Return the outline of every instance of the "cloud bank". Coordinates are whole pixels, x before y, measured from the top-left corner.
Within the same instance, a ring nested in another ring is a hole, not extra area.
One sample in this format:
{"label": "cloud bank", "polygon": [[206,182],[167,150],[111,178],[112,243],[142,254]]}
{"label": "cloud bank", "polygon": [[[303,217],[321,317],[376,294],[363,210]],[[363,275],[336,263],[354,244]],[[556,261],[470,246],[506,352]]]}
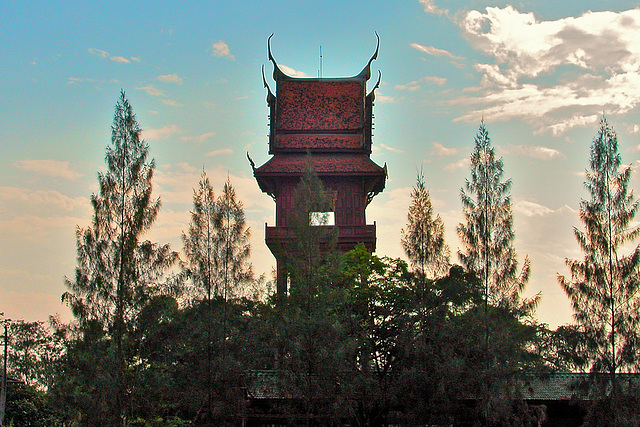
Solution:
{"label": "cloud bank", "polygon": [[490,60],[486,63],[475,64],[475,69],[481,76],[481,86],[473,96],[463,96],[453,100],[453,104],[468,105],[471,110],[459,117],[458,121],[475,122],[482,112],[490,121],[503,121],[519,118],[531,124],[540,132],[549,132],[557,136],[574,127],[592,124],[604,110],[610,115],[622,115],[636,108],[640,102],[640,45],[637,41],[640,30],[640,9],[617,12],[587,12],[578,17],[570,17],[552,21],[539,21],[533,13],[522,13],[510,6],[502,8],[488,7],[485,12],[470,11],[457,22],[470,44]]}
{"label": "cloud bank", "polygon": [[69,161],[61,161],[49,159],[40,159],[36,160],[26,159],[17,161],[13,164],[20,169],[44,176],[62,178],[74,180],[82,176],[81,174],[71,169]]}

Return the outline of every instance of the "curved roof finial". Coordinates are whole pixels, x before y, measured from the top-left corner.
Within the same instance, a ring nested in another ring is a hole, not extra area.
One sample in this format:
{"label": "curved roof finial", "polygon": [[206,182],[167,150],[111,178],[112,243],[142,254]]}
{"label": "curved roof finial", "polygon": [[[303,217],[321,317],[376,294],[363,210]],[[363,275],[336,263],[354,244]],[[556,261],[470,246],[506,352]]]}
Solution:
{"label": "curved roof finial", "polygon": [[277,65],[273,57],[271,49],[271,39],[274,35],[274,33],[270,33],[272,34],[268,37],[268,59],[275,65]]}
{"label": "curved roof finial", "polygon": [[270,104],[275,97],[275,96],[271,90],[266,79],[265,72],[265,68],[263,64],[262,68],[262,72],[263,84],[266,89],[267,87],[268,92],[267,99],[268,104]]}
{"label": "curved roof finial", "polygon": [[382,71],[378,70],[378,79],[376,83],[367,96],[369,97],[369,96],[373,98],[375,97],[374,93],[377,88],[379,88],[381,81],[381,72]]}
{"label": "curved roof finial", "polygon": [[286,76],[280,69],[272,54],[271,47],[271,39],[274,35],[274,33],[272,33],[268,38],[268,59],[273,63],[274,67],[273,76],[274,80],[279,80],[283,77],[287,77]]}
{"label": "curved roof finial", "polygon": [[248,151],[247,150],[246,155],[248,160],[251,166],[252,170],[254,173],[254,175],[256,170],[255,163],[251,157],[250,156]]}
{"label": "curved roof finial", "polygon": [[370,68],[372,62],[377,58],[379,50],[380,42],[380,38],[377,32],[374,32],[376,36],[377,40],[376,50],[375,51],[373,55],[370,59],[367,64],[357,77],[362,78],[366,80],[368,80],[369,79],[371,75]]}

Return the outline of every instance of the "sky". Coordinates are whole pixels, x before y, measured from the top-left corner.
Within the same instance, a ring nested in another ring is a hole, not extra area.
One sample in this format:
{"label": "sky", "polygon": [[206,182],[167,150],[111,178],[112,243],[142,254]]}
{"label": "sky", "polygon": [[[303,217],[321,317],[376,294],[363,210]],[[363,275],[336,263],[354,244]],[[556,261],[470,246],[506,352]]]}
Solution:
{"label": "sky", "polygon": [[617,132],[623,163],[633,166],[631,189],[639,189],[640,119],[640,5],[632,1],[447,1],[443,0],[361,1],[219,1],[183,3],[159,0],[154,2],[34,1],[0,2],[0,61],[2,68],[0,87],[0,311],[11,319],[44,320],[54,313],[69,321],[71,312],[59,300],[76,265],[76,229],[89,226],[93,214],[88,198],[97,191],[97,173],[105,170],[105,149],[110,143],[110,128],[120,91],[126,91],[156,164],[153,193],[162,199],[161,212],[147,238],[182,250],[181,233],[188,228],[193,191],[204,169],[218,194],[228,175],[243,203],[252,234],[252,260],[255,272],[270,274],[275,262],[264,242],[264,224],[274,225],[275,204],[259,190],[246,157],[248,151],[258,166],[268,160],[268,110],[261,72],[263,65],[268,83],[275,88],[267,55],[267,38],[273,33],[272,52],[281,69],[291,75],[317,77],[322,50],[322,77],[356,76],[375,51],[377,31],[381,46],[368,87],[372,89],[379,71],[383,78],[376,93],[372,160],[389,168],[386,188],[367,208],[367,222],[377,224],[377,256],[405,257],[399,242],[417,172],[422,168],[435,210],[443,219],[453,262],[460,245],[455,229],[462,220],[460,191],[469,175],[469,158],[480,121],[484,119],[497,154],[504,159],[504,178],[511,178],[516,250],[521,264],[528,255],[533,270],[524,296],[542,294],[537,319],[553,327],[572,322],[572,309],[557,280],[557,273],[569,275],[564,259],[582,257],[572,230],[581,226],[578,215],[580,200],[588,197],[583,182],[589,159],[589,148],[603,113]]}

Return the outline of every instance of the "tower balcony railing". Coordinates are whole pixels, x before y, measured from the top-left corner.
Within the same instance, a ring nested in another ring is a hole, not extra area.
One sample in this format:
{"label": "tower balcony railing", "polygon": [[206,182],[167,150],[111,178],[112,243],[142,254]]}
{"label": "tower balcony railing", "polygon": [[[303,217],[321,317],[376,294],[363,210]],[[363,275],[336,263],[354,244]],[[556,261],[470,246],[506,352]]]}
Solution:
{"label": "tower balcony railing", "polygon": [[[313,226],[313,228],[323,229],[327,231],[327,236],[333,230],[337,230],[336,249],[347,251],[352,249],[359,243],[364,243],[369,251],[375,251],[376,235],[376,223],[370,225],[342,225],[320,226]],[[288,243],[292,242],[296,236],[294,227],[278,226],[269,226],[265,224],[265,240],[268,247],[273,251],[279,251]]]}

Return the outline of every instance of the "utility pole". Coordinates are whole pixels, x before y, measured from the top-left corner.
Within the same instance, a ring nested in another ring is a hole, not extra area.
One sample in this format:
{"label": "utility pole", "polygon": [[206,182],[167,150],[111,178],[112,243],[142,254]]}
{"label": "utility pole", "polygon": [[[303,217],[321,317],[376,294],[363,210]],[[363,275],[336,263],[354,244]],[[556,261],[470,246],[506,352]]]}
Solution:
{"label": "utility pole", "polygon": [[[4,319],[4,355],[3,360],[4,358],[2,381],[2,387],[0,393],[0,427],[4,426],[4,422],[6,407],[7,383],[7,367],[8,333],[8,323],[11,319]],[[4,313],[0,313],[0,315],[4,315]]]}

